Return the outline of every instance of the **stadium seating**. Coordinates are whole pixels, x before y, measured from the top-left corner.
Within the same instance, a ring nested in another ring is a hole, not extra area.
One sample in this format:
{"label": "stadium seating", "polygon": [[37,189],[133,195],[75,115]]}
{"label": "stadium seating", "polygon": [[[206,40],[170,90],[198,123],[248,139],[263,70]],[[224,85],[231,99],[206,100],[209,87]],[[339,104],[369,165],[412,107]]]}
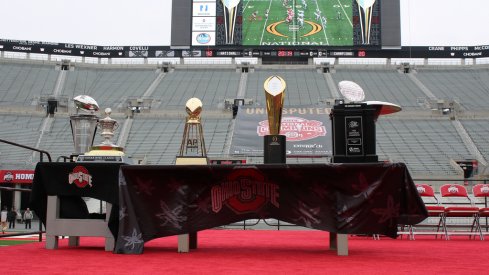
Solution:
{"label": "stadium seating", "polygon": [[[124,146],[129,156],[145,156],[148,164],[172,164],[182,136],[183,106],[192,95],[198,97],[204,102],[204,131],[209,154],[216,156],[229,155],[229,146],[232,135],[232,116],[230,111],[224,108],[224,99],[238,97],[251,98],[253,106],[264,106],[263,81],[271,75],[281,75],[287,82],[285,105],[315,105],[328,107],[337,92],[331,89],[336,82],[347,79],[358,82],[365,90],[367,100],[381,100],[400,104],[407,113],[402,112],[393,116],[382,117],[377,124],[377,153],[381,161],[405,162],[414,177],[432,177],[462,179],[462,170],[453,165],[453,160],[478,158],[468,146],[449,116],[433,115],[426,103],[426,93],[408,76],[395,68],[384,65],[370,66],[338,65],[328,74],[321,73],[313,66],[254,65],[254,70],[245,74],[237,71],[234,65],[176,65],[168,73],[157,69],[155,65],[118,65],[74,64],[71,70],[64,72],[65,78],[60,84],[59,90],[55,87],[60,73],[54,63],[29,61],[0,60],[0,110],[2,114],[2,138],[13,139],[30,146],[37,146],[52,153],[54,159],[71,154],[73,149],[69,123],[69,112],[73,112],[73,106],[70,102],[67,108],[59,111],[48,121],[43,116],[41,106],[37,102],[37,98],[50,95],[56,90],[59,96],[70,98],[78,94],[90,94],[98,101],[101,108],[111,107],[120,124],[124,123],[127,112],[126,99],[146,97],[152,99],[151,112],[147,115],[136,115]],[[476,94],[482,93],[487,82],[488,69],[482,67],[469,70],[455,69],[427,70],[419,66],[414,76],[436,95],[442,97],[431,82],[439,83],[459,73],[465,76],[456,78],[460,85],[474,87]],[[489,158],[487,133],[489,129],[485,119],[464,116],[455,119],[465,127],[470,140],[485,159]],[[11,153],[6,146],[0,147],[2,168],[13,167],[33,168],[37,160],[29,153],[21,154]],[[326,158],[288,158],[288,163],[305,163],[328,162]],[[262,162],[259,156],[247,156],[249,164]],[[7,121],[12,118],[20,120],[15,127]],[[10,130],[20,127],[20,136]],[[29,122],[20,122],[26,117],[31,117]],[[101,141],[97,134],[95,144]],[[23,107],[22,112],[12,111]],[[117,130],[114,142],[119,138]]]}

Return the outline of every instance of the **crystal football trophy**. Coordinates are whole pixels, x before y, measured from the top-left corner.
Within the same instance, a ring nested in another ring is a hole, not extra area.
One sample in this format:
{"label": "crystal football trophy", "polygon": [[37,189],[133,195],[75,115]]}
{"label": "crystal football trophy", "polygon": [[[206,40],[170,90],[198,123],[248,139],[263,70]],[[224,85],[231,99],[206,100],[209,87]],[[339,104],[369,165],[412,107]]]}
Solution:
{"label": "crystal football trophy", "polygon": [[286,163],[286,135],[280,135],[282,113],[285,95],[286,83],[280,76],[271,76],[264,82],[264,86],[269,127],[269,135],[265,135],[264,140],[264,163]]}

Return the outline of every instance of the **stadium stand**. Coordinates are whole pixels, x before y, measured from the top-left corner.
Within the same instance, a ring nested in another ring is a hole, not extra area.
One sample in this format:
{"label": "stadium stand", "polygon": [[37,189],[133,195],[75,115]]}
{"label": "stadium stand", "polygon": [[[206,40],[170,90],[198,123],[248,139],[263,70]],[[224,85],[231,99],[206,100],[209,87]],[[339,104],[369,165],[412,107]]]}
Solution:
{"label": "stadium stand", "polygon": [[429,69],[420,68],[415,76],[429,88],[437,98],[442,99],[453,100],[459,103],[464,110],[473,110],[482,108],[486,108],[489,104],[489,84],[487,79],[488,71],[485,69],[475,70],[471,68]]}
{"label": "stadium stand", "polygon": [[104,69],[82,68],[77,68],[73,71],[69,71],[66,76],[66,82],[62,94],[71,98],[81,94],[85,94],[97,99],[97,101],[101,106],[114,108],[122,105],[127,98],[132,97],[141,97],[157,76],[156,69]]}
{"label": "stadium stand", "polygon": [[234,69],[210,69],[206,68],[196,69],[176,70],[167,74],[156,88],[151,97],[159,103],[155,108],[175,107],[179,108],[184,105],[189,98],[196,97],[200,98],[205,108],[218,108],[219,105],[222,108],[225,98],[235,98],[238,90],[240,74],[236,73]]}
{"label": "stadium stand", "polygon": [[322,75],[316,72],[316,70],[310,68],[304,69],[296,69],[294,70],[281,68],[273,69],[267,69],[256,69],[255,72],[248,75],[247,87],[245,97],[247,98],[251,98],[259,105],[264,106],[265,104],[263,93],[263,84],[266,79],[272,75],[279,75],[285,79],[287,83],[287,90],[286,94],[285,105],[307,105],[324,103],[327,99],[331,99],[333,97]]}
{"label": "stadium stand", "polygon": [[23,64],[0,62],[0,105],[14,105],[27,106],[37,104],[36,97],[38,98],[42,95],[48,95],[52,93],[54,89],[58,73],[53,66],[33,64]]}
{"label": "stadium stand", "polygon": [[[60,156],[69,156],[73,149],[69,118],[69,114],[74,113],[72,101],[52,115],[47,116],[39,97],[50,96],[71,98],[79,94],[87,94],[95,97],[101,108],[100,117],[104,108],[111,107],[121,127],[126,124],[125,133],[119,137],[122,127],[117,131],[113,141],[119,141],[129,156],[149,164],[172,164],[180,146],[185,114],[183,106],[190,97],[199,97],[204,104],[203,125],[208,154],[215,157],[229,155],[229,147],[234,127],[231,110],[225,107],[225,99],[248,98],[253,106],[264,106],[263,81],[271,75],[281,75],[287,82],[285,105],[315,105],[328,107],[338,96],[337,83],[342,80],[351,80],[360,84],[366,92],[366,100],[377,100],[391,102],[401,105],[404,111],[394,115],[380,118],[377,124],[377,153],[381,161],[404,161],[414,177],[463,179],[463,172],[453,160],[468,159],[478,159],[482,165],[489,157],[487,131],[487,104],[488,70],[486,65],[438,67],[417,65],[412,73],[404,74],[397,65],[336,65],[332,71],[325,74],[314,65],[266,65],[254,64],[250,72],[241,72],[239,65],[185,65],[173,64],[170,70],[163,71],[158,64],[118,65],[104,64],[72,63],[68,71],[59,70],[59,62],[26,60],[3,58],[0,62],[0,88],[1,138],[46,150],[56,159]],[[28,152],[24,153],[5,145],[0,145],[1,169],[14,168],[18,169],[33,168],[37,160]],[[127,99],[148,99],[149,108],[138,114],[128,110]],[[438,102],[448,98],[460,100],[462,109],[446,113]],[[329,162],[328,156],[319,158],[289,158],[287,163],[314,163]],[[260,156],[244,156],[248,163],[259,163],[263,161]],[[95,143],[101,142],[101,137],[97,135]]]}
{"label": "stadium stand", "polygon": [[359,84],[365,90],[366,98],[365,100],[376,100],[390,102],[397,104],[403,107],[403,109],[427,109],[422,105],[420,105],[418,99],[423,99],[427,96],[409,79],[408,74],[400,73],[398,71],[391,69],[373,69],[369,70],[353,69],[347,68],[349,69],[337,69],[336,73],[332,74],[335,83],[345,80],[353,81]]}

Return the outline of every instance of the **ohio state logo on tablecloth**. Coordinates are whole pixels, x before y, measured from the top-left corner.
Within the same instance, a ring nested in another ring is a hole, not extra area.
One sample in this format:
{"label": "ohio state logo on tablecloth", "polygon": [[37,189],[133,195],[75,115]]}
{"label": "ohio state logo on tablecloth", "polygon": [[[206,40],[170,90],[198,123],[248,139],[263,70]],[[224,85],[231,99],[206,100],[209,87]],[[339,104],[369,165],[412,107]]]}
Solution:
{"label": "ohio state logo on tablecloth", "polygon": [[236,213],[238,214],[242,214],[259,211],[265,204],[270,203],[279,209],[279,187],[277,184],[266,182],[265,178],[260,172],[253,168],[241,168],[236,170],[235,170],[222,182],[218,185],[212,186],[211,191],[212,210],[216,213],[220,212],[224,204],[225,205]]}
{"label": "ohio state logo on tablecloth", "polygon": [[87,185],[91,187],[92,187],[92,175],[90,175],[88,171],[85,167],[81,166],[77,166],[73,169],[73,173],[69,173],[69,184],[73,184],[74,183],[77,187],[82,188],[86,187]]}
{"label": "ohio state logo on tablecloth", "polygon": [[[282,119],[280,135],[285,135],[288,141],[303,141],[312,139],[321,136],[326,136],[326,129],[322,121],[312,120],[308,120],[303,118],[297,117],[285,117]],[[264,120],[259,122],[257,128],[257,134],[260,136],[264,136],[269,134],[269,127],[268,120]]]}

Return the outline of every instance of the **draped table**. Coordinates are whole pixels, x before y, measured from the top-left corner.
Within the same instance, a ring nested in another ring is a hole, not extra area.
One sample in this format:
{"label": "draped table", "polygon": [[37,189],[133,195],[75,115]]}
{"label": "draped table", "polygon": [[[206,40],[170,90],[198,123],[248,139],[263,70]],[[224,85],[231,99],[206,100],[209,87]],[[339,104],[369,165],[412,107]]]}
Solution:
{"label": "draped table", "polygon": [[143,253],[144,243],[156,238],[174,235],[187,234],[248,219],[264,219],[271,218],[306,227],[341,234],[380,234],[396,238],[398,224],[413,225],[422,221],[427,217],[427,212],[405,165],[401,163],[376,163],[372,164],[309,164],[218,165],[158,166],[121,166],[119,173],[119,222],[115,253],[132,254]]}

